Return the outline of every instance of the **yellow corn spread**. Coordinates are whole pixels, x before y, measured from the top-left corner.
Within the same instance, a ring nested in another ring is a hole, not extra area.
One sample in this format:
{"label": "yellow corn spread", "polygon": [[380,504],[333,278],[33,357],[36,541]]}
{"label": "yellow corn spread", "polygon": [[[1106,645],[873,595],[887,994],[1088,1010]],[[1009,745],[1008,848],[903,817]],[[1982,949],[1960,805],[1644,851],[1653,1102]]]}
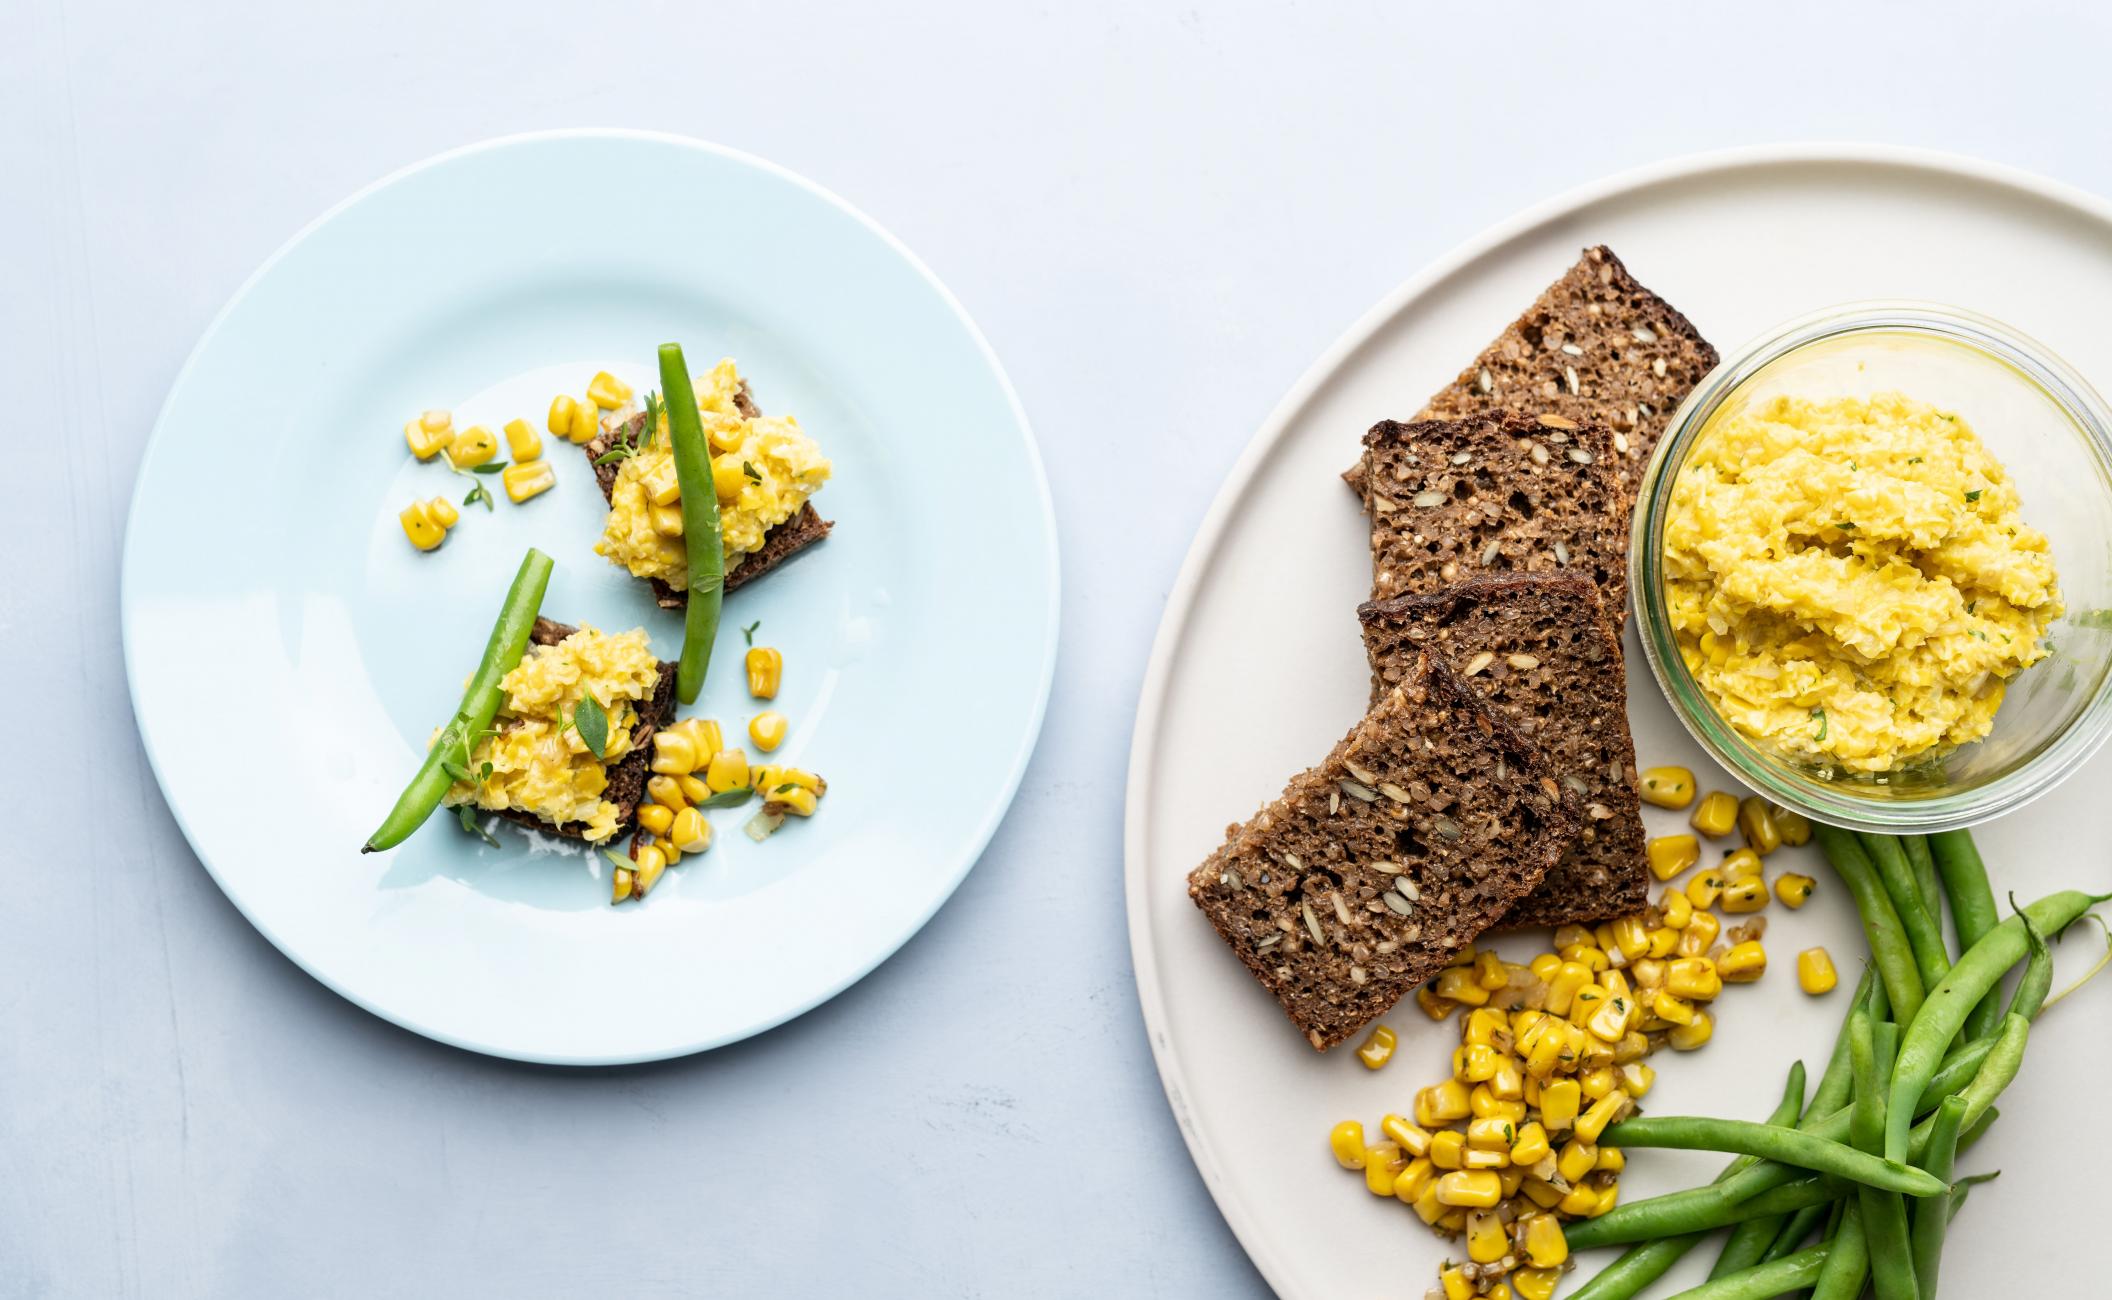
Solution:
{"label": "yellow corn spread", "polygon": [[[466,767],[474,774],[490,763],[490,777],[478,783],[455,781],[444,800],[450,806],[471,803],[482,809],[524,811],[554,824],[584,823],[585,838],[599,844],[617,831],[617,806],[601,798],[607,784],[607,765],[617,763],[630,751],[639,702],[652,697],[660,670],[643,628],[609,636],[584,626],[555,646],[531,646],[520,663],[500,681],[504,697],[492,731],[476,743]],[[595,758],[572,723],[580,700],[590,693],[605,713],[609,729],[602,759]]]}
{"label": "yellow corn spread", "polygon": [[[761,549],[767,530],[791,518],[831,475],[830,463],[792,417],[743,417],[734,401],[742,382],[731,359],[721,361],[695,383],[698,406],[712,455],[727,573],[731,573],[747,555]],[[646,449],[621,461],[611,493],[611,508],[597,552],[636,576],[662,579],[679,590],[686,587],[688,574],[684,541],[680,530],[672,451],[663,424]]]}
{"label": "yellow corn spread", "polygon": [[2041,637],[2062,608],[2046,537],[2019,521],[2019,496],[2004,470],[1960,417],[1899,393],[1817,402],[1781,396],[1718,417],[1703,434],[1674,487],[1664,539],[1669,615],[1684,661],[1711,702],[1734,729],[1795,758],[1873,774],[1986,736],[2009,678],[2044,656]]}

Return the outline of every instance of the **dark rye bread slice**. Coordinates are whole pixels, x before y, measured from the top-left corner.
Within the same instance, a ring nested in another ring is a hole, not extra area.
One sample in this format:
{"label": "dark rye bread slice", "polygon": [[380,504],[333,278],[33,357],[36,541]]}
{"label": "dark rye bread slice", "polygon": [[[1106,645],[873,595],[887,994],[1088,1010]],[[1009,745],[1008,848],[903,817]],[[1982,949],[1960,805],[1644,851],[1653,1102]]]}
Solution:
{"label": "dark rye bread slice", "polygon": [[[643,800],[651,760],[653,735],[672,720],[675,712],[676,664],[660,660],[658,680],[653,695],[637,704],[638,720],[629,752],[607,771],[608,782],[603,797],[618,807],[618,829],[609,842],[619,840],[632,828],[638,804]],[[560,838],[584,840],[584,826],[577,823],[552,823],[521,809],[498,811],[496,816]],[[538,616],[530,634],[531,645],[554,646],[580,629]]]}
{"label": "dark rye bread slice", "polygon": [[1578,833],[1577,806],[1539,756],[1436,656],[1423,656],[1320,765],[1292,779],[1283,794],[1243,825],[1228,827],[1226,842],[1189,876],[1189,894],[1222,937],[1318,1051],[1336,1045],[1442,969],[1449,959],[1540,883]]}
{"label": "dark rye bread slice", "polygon": [[1578,574],[1479,577],[1436,592],[1365,604],[1358,610],[1377,691],[1390,690],[1413,673],[1420,653],[1436,652],[1539,752],[1584,809],[1578,840],[1533,892],[1512,907],[1499,924],[1513,926],[1595,922],[1643,909],[1649,885],[1632,739],[1627,718],[1622,650],[1605,619],[1595,583]]}
{"label": "dark rye bread slice", "polygon": [[1599,583],[1607,614],[1617,629],[1625,618],[1630,499],[1614,475],[1608,433],[1594,425],[1574,426],[1561,417],[1493,413],[1449,421],[1381,422],[1366,437],[1374,601],[1406,594],[1428,594],[1470,577],[1513,572],[1578,572]]}
{"label": "dark rye bread slice", "polygon": [[[809,501],[789,519],[765,532],[762,549],[746,556],[725,578],[724,589],[728,594],[769,573],[828,535],[834,523],[822,519]],[[636,413],[612,431],[601,433],[583,446],[605,501],[611,501],[620,462],[599,463],[600,458],[619,442],[633,442],[644,429],[645,413]],[[656,603],[664,609],[685,609],[687,596],[660,578],[647,579],[655,592]],[[761,413],[744,379],[735,397],[736,406],[746,418],[758,418]]]}
{"label": "dark rye bread slice", "polygon": [[[1678,404],[1718,362],[1718,354],[1683,314],[1638,282],[1608,247],[1593,246],[1444,389],[1432,397],[1415,419],[1454,418],[1500,410],[1530,415],[1553,414],[1579,424],[1598,423],[1609,428],[1631,496],[1644,465]],[[1362,460],[1344,476],[1362,496]]]}

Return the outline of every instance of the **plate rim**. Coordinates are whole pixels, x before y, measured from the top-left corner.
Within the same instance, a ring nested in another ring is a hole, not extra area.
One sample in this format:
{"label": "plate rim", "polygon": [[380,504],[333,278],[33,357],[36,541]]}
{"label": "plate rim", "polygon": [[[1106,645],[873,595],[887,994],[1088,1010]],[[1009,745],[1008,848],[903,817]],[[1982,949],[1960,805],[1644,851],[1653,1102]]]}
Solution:
{"label": "plate rim", "polygon": [[1228,470],[1201,521],[1168,594],[1150,650],[1136,708],[1124,795],[1124,894],[1132,971],[1153,1064],[1192,1164],[1250,1262],[1278,1295],[1293,1295],[1291,1274],[1277,1244],[1230,1186],[1219,1150],[1200,1130],[1186,1101],[1188,1071],[1164,1033],[1167,1013],[1149,921],[1146,837],[1152,797],[1148,774],[1157,764],[1160,728],[1173,667],[1173,646],[1192,616],[1202,573],[1220,546],[1238,500],[1295,421],[1352,357],[1404,311],[1482,257],[1592,206],[1666,185],[1737,173],[1820,164],[1859,163],[1999,188],[2067,208],[2112,231],[2112,200],[2023,168],[1946,150],[1868,142],[1803,141],[1740,146],[1682,154],[1614,172],[1539,200],[1458,243],[1387,292],[1322,351],[1270,410]]}
{"label": "plate rim", "polygon": [[[127,698],[140,744],[162,799],[192,855],[246,922],[299,970],[359,1009],[429,1040],[489,1057],[543,1065],[590,1067],[630,1065],[695,1055],[763,1034],[831,1000],[864,979],[922,931],[980,861],[1014,802],[1044,727],[1060,645],[1062,580],[1059,538],[1047,473],[1031,421],[994,347],[954,293],[920,257],[886,227],[835,192],[788,167],[747,151],[676,132],[623,127],[566,127],[493,136],[440,151],[388,171],[335,202],[278,245],[238,286],[208,322],[176,373],[141,446],[126,511],[120,551],[119,619]],[[134,574],[143,490],[166,427],[196,368],[232,315],[286,256],[360,201],[416,174],[483,152],[576,139],[645,141],[703,153],[764,173],[836,209],[874,236],[936,295],[963,330],[1001,392],[1024,450],[1036,505],[1046,589],[1047,628],[1029,717],[996,798],[970,833],[967,849],[924,910],[898,935],[875,947],[870,959],[818,995],[744,1028],[674,1045],[632,1053],[584,1054],[522,1050],[435,1028],[375,1003],[314,967],[259,918],[197,843],[185,812],[168,796],[162,756],[142,720],[138,688]]]}

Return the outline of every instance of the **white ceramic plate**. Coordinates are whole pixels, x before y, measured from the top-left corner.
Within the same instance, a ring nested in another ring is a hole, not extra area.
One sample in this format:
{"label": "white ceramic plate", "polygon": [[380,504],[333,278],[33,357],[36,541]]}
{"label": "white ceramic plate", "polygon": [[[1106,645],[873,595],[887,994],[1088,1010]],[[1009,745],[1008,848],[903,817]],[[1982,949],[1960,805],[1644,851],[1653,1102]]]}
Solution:
{"label": "white ceramic plate", "polygon": [[[2112,205],[2013,171],[1940,155],[1859,148],[1802,148],[1713,154],[1629,174],[1555,201],[1493,230],[1386,297],[1301,378],[1254,438],[1213,505],[1181,573],[1152,652],[1134,736],[1127,801],[1127,894],[1136,975],[1152,1046],[1175,1117],[1218,1205],[1263,1275],[1285,1297],[1421,1296],[1449,1249],[1399,1204],[1373,1197],[1332,1161],[1324,1142],[1333,1122],[1409,1111],[1415,1089],[1444,1075],[1458,1024],[1430,1025],[1410,1003],[1384,1017],[1404,1038],[1393,1064],[1371,1074],[1346,1051],[1317,1056],[1218,940],[1185,895],[1185,873],[1296,771],[1319,759],[1363,711],[1367,678],[1353,611],[1368,589],[1365,531],[1355,502],[1337,479],[1370,423],[1414,411],[1590,244],[1605,243],[1724,350],[1780,320],[1842,300],[1891,297],[1929,298],[1973,307],[2035,335],[2102,384],[2112,380],[2112,337],[2102,328],[2102,304],[2112,300]],[[1943,1272],[1946,1293],[1986,1295],[2013,1284],[2015,1259],[2032,1258],[2038,1282],[2082,1288],[2087,1266],[2038,1192],[2068,1179],[2076,1141],[2071,1081],[2112,1073],[2112,1042],[2083,1022],[2103,1019],[2112,991],[2093,987],[2046,1018],[1998,1126],[1965,1165],[2005,1170],[1960,1219]],[[1800,912],[1769,908],[1770,975],[1722,999],[1715,1043],[1694,1055],[1660,1054],[1652,1111],[1758,1117],[1771,1109],[1792,1057],[1821,1068],[1857,970],[1847,961],[1842,992],[1816,1002],[1798,992],[1790,966],[1797,950],[1819,943],[1851,959],[1863,951],[1850,903],[1814,853],[1782,851],[1769,874],[1794,864],[1821,881],[1816,899]],[[1998,887],[2028,898],[2062,886],[2109,887],[2105,853],[2073,851],[2099,834],[2112,757],[2100,756],[2085,773],[2018,816],[1979,832]],[[1688,764],[1710,786],[1728,781],[1684,735],[1629,638],[1630,713],[1640,762]],[[1625,1199],[1705,1182],[1721,1161],[1698,1153],[1650,1152],[1631,1160]],[[1656,1293],[1705,1273],[1711,1248],[1694,1253]],[[1545,949],[1544,931],[1499,945],[1515,959]],[[1652,833],[1669,833],[1684,816],[1645,808]],[[2079,969],[2086,942],[2069,944],[2063,971]]]}
{"label": "white ceramic plate", "polygon": [[[639,133],[577,132],[507,139],[442,156],[378,183],[319,220],[266,263],[207,332],[170,394],[142,463],[126,540],[122,599],[128,673],[142,737],[168,801],[196,852],[243,914],[298,964],[359,1005],[435,1039],[496,1055],[559,1063],[611,1063],[681,1055],[757,1033],[841,991],[914,934],[971,867],[1011,800],[1043,718],[1057,638],[1057,564],[1051,506],[1030,431],[996,360],[957,302],[904,247],[838,199],[773,165],[689,140]],[[464,492],[464,481],[407,455],[401,426],[421,408],[453,408],[459,426],[525,417],[540,426],[550,401],[608,367],[643,391],[657,386],[656,345],[680,340],[695,370],[732,355],[768,412],[797,415],[836,467],[815,504],[838,528],[813,552],[728,598],[711,679],[696,710],[740,737],[755,710],[741,679],[742,626],[787,656],[780,708],[794,729],[775,757],[820,771],[831,783],[822,811],[758,846],[740,833],[748,812],[715,812],[715,846],[672,871],[643,905],[609,906],[605,861],[509,826],[490,850],[440,815],[397,851],[358,853],[455,704],[525,547],[538,546],[558,560],[543,613],[611,631],[646,625],[662,658],[678,652],[682,622],[592,550],[604,510],[583,452],[546,435],[558,486],[521,506],[469,507],[442,550],[414,553],[394,516],[411,499]]]}

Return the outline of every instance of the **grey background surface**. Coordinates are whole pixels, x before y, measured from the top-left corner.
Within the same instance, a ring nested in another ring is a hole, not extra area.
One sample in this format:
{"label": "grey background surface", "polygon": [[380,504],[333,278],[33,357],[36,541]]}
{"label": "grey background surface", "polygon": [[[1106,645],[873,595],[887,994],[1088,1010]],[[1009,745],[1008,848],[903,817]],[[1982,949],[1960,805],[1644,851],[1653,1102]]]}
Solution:
{"label": "grey background surface", "polygon": [[[1282,390],[1372,301],[1440,252],[1530,202],[1617,169],[1714,146],[1791,139],[1865,139],[1970,152],[2112,191],[2102,7],[1980,3],[1568,6],[989,4],[917,5],[430,3],[354,6],[0,0],[0,549],[0,678],[7,690],[0,793],[0,1296],[1189,1295],[1264,1291],[1189,1165],[1152,1071],[1132,988],[1120,889],[1121,790],[1133,703],[1162,600],[1218,480]],[[1045,736],[1010,817],[971,878],[920,937],[849,994],[754,1042],[659,1067],[581,1073],[495,1063],[425,1042],[341,1002],[282,959],[224,900],[179,836],[137,746],[119,661],[116,560],[135,464],[164,392],[209,317],[272,248],[351,189],[430,153],[496,134],[579,124],[688,132],[768,156],[836,190],[902,237],[952,286],[1001,354],[1041,437],[1065,551],[1064,645]]]}

